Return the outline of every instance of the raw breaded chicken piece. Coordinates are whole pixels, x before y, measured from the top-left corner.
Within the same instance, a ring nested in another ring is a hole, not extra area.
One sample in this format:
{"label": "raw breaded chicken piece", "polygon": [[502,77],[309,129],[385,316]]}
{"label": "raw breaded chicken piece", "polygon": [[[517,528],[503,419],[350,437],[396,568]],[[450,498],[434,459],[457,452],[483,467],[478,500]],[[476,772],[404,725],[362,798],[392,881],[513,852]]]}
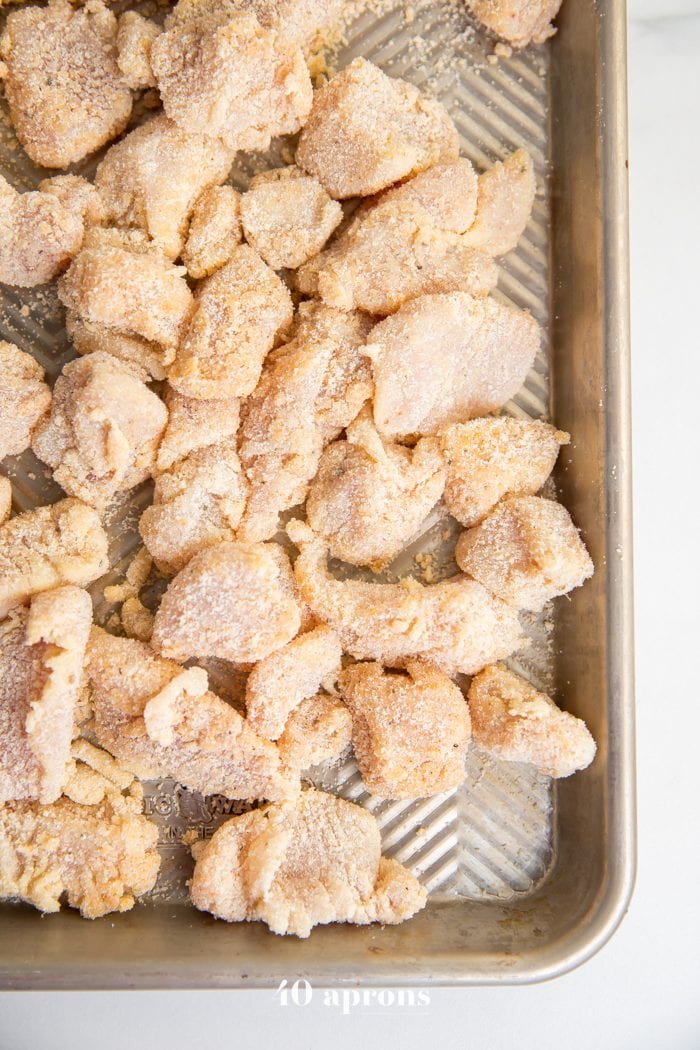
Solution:
{"label": "raw breaded chicken piece", "polygon": [[314,925],[336,922],[396,924],[409,918],[424,906],[427,893],[410,872],[395,861],[382,858],[379,830],[373,815],[355,804],[312,788],[301,793],[296,801],[267,806],[235,817],[219,828],[209,840],[196,847],[196,864],[190,889],[193,905],[229,922],[264,921],[274,933],[307,937]]}
{"label": "raw breaded chicken piece", "polygon": [[44,371],[33,357],[13,344],[0,340],[0,461],[9,455],[18,455],[28,448],[37,425],[49,409],[51,402],[51,392],[44,380]]}
{"label": "raw breaded chicken piece", "polygon": [[199,197],[193,209],[186,241],[182,253],[182,260],[192,278],[200,279],[210,275],[230,260],[233,250],[242,241],[241,215],[241,195],[229,185],[208,187]]}
{"label": "raw breaded chicken piece", "polygon": [[166,115],[186,131],[199,132],[220,140],[233,150],[265,150],[273,136],[297,132],[308,116],[312,101],[312,86],[302,50],[276,30],[263,28],[254,14],[224,3],[187,3],[177,5],[166,20],[165,29],[153,43],[149,56]]}
{"label": "raw breaded chicken piece", "polygon": [[168,412],[168,422],[160,442],[157,455],[157,470],[166,471],[177,462],[200,448],[223,443],[234,448],[239,421],[239,402],[237,398],[206,400],[187,398],[167,386],[164,399]]}
{"label": "raw breaded chicken piece", "polygon": [[52,468],[54,478],[67,493],[103,510],[117,492],[128,490],[148,478],[154,470],[157,448],[168,417],[167,410],[159,397],[151,391],[132,368],[106,353],[93,353],[68,363],[55,383],[50,415],[36,430],[32,442],[34,453]]}
{"label": "raw breaded chicken piece", "polygon": [[64,584],[73,584],[80,587],[86,586],[104,573],[108,566],[108,540],[96,511],[79,500],[71,498],[16,515],[0,528],[0,617],[4,617],[15,606],[25,602],[33,595]]}
{"label": "raw breaded chicken piece", "polygon": [[263,172],[253,178],[247,191],[241,198],[241,220],[246,240],[273,269],[291,268],[296,269],[321,250],[343,217],[342,209],[339,203],[331,199],[318,180],[292,165]]}
{"label": "raw breaded chicken piece", "polygon": [[532,159],[524,149],[520,149],[480,175],[478,181],[478,198],[475,221],[465,235],[464,243],[494,256],[503,255],[515,248],[531,215],[536,190],[535,177]]}
{"label": "raw breaded chicken piece", "polygon": [[504,405],[521,387],[534,361],[540,342],[540,328],[528,312],[503,305],[490,297],[477,299],[464,291],[445,294],[427,295],[407,303],[395,314],[376,325],[364,350],[372,362],[375,386],[374,401],[374,421],[383,437],[399,439],[419,435],[434,434],[449,424],[486,414]]}
{"label": "raw breaded chicken piece", "polygon": [[168,259],[174,260],[180,256],[187,236],[189,222],[201,193],[209,188],[224,182],[230,170],[234,155],[224,144],[197,131],[185,131],[161,114],[129,133],[122,141],[111,147],[97,168],[95,184],[104,203],[107,221],[115,226],[138,229],[144,232]]}
{"label": "raw breaded chicken piece", "polygon": [[349,747],[351,740],[352,719],[348,709],[343,702],[334,696],[320,692],[302,701],[291,713],[277,742],[282,761],[292,769],[304,770],[320,763],[337,759]]}
{"label": "raw breaded chicken piece", "polygon": [[245,506],[247,486],[234,443],[223,442],[198,448],[156,476],[153,503],[144,511],[139,523],[139,530],[146,546],[161,570],[170,575],[175,574],[199,551],[225,541],[233,540]]}
{"label": "raw breaded chicken piece", "polygon": [[596,752],[596,744],[583,721],[558,708],[549,696],[536,690],[524,679],[499,664],[486,668],[472,680],[468,695],[474,743],[502,760],[532,764],[545,774],[557,778],[567,777],[591,764]]}
{"label": "raw breaded chicken piece", "polygon": [[465,759],[471,735],[469,709],[460,689],[438,668],[422,661],[407,661],[406,672],[387,670],[377,663],[360,663],[347,667],[339,677],[339,690],[352,715],[352,740],[355,756],[366,789],[374,795],[392,799],[422,798],[457,788],[465,778]]}
{"label": "raw breaded chicken piece", "polygon": [[[239,10],[249,10],[256,16],[259,23],[268,29],[276,29],[282,39],[298,45],[306,53],[324,44],[326,34],[333,29],[340,16],[342,8],[342,0],[233,0],[232,6]],[[201,0],[188,0],[188,2],[196,4]]]}
{"label": "raw breaded chicken piece", "polygon": [[455,558],[460,568],[481,583],[492,593],[515,608],[539,611],[552,599],[582,585],[594,573],[593,563],[566,508],[555,501],[534,496],[509,497],[497,505],[478,525],[462,534],[455,549]]}
{"label": "raw breaded chicken piece", "polygon": [[[163,374],[173,360],[187,321],[194,308],[194,299],[186,281],[184,267],[176,267],[158,250],[152,247],[142,234],[135,231],[93,230],[58,285],[59,297],[69,312],[69,321],[75,326],[76,321],[82,322],[86,333],[115,333],[128,342],[131,357],[123,349],[114,355],[148,366],[155,357]],[[109,342],[105,345],[85,346],[83,350],[109,349]],[[144,354],[139,360],[139,347]]]}
{"label": "raw breaded chicken piece", "polygon": [[66,332],[76,352],[81,355],[97,353],[105,353],[130,366],[140,373],[144,372],[155,380],[164,380],[167,374],[167,362],[174,358],[174,350],[136,336],[131,336],[111,329],[101,324],[88,321],[69,310],[66,315]]}
{"label": "raw breaded chicken piece", "polygon": [[161,31],[160,26],[135,11],[127,11],[119,16],[117,34],[117,64],[121,73],[129,88],[135,91],[156,86],[155,78],[150,63],[150,50],[154,40]]}
{"label": "raw breaded chicken piece", "polygon": [[80,160],[123,131],[132,112],[132,93],[117,64],[117,18],[100,0],[93,0],[77,8],[66,0],[50,0],[47,7],[29,6],[9,14],[0,43],[0,57],[4,62],[3,74],[11,119],[20,142],[35,164],[51,168],[65,168]]}
{"label": "raw breaded chicken piece", "polygon": [[83,805],[63,796],[49,806],[30,802],[10,802],[0,807],[0,899],[21,899],[44,912],[58,912],[64,893],[70,907],[78,908],[83,918],[97,918],[114,911],[124,912],[132,908],[136,899],[151,890],[155,884],[160,864],[157,848],[158,827],[141,814],[142,802],[138,797],[125,796],[113,787],[98,805]]}
{"label": "raw breaded chicken piece", "polygon": [[131,639],[113,637],[100,629],[93,630],[88,650],[88,674],[94,713],[94,727],[97,741],[142,779],[173,777],[192,790],[206,794],[221,793],[230,798],[278,800],[293,797],[299,789],[298,775],[284,768],[276,745],[259,737],[236,709],[209,690],[207,674],[201,667],[186,668],[157,656],[148,645]]}
{"label": "raw breaded chicken piece", "polygon": [[156,614],[152,639],[153,648],[164,656],[183,661],[193,657],[216,657],[236,663],[253,663],[292,640],[301,626],[301,615],[288,556],[281,546],[273,543],[255,544],[224,542],[196,554],[171,582]]}
{"label": "raw breaded chicken piece", "polygon": [[316,694],[323,682],[334,680],[340,669],[342,651],[339,639],[331,628],[321,625],[297,637],[256,664],[247,678],[245,697],[247,719],[255,730],[262,736],[275,741],[280,737],[290,715],[302,701]]}
{"label": "raw breaded chicken piece", "polygon": [[525,47],[532,43],[541,44],[557,31],[551,23],[558,13],[562,0],[466,0],[467,6],[474,15],[485,27],[506,40],[516,48]]}
{"label": "raw breaded chicken piece", "polygon": [[298,289],[306,294],[318,294],[327,304],[343,309],[358,308],[375,315],[385,315],[395,312],[404,302],[424,294],[459,290],[485,296],[497,283],[497,267],[487,254],[468,245],[465,235],[475,216],[477,178],[469,161],[461,158],[454,163],[436,165],[396,188],[388,190],[356,213],[347,229],[336,238],[331,247],[302,267],[296,277]]}
{"label": "raw breaded chicken piece", "polygon": [[468,527],[477,524],[505,495],[534,495],[542,486],[551,473],[562,445],[569,444],[569,435],[544,422],[501,417],[476,419],[449,427],[438,436],[447,471],[444,499],[449,512],[463,525]]}
{"label": "raw breaded chicken piece", "polygon": [[480,584],[460,576],[427,586],[410,577],[394,584],[334,579],[327,570],[327,552],[322,542],[302,521],[294,520],[287,527],[288,535],[301,551],[293,567],[301,597],[317,618],[335,630],[345,651],[357,659],[376,660],[390,666],[400,666],[408,659],[418,657],[433,662],[448,674],[459,672],[472,674],[494,660],[504,659],[523,644],[517,613],[505,603],[493,598]]}
{"label": "raw breaded chicken piece", "polygon": [[372,326],[371,320],[359,314],[346,313],[318,304],[302,303],[298,312],[292,340],[269,355],[257,387],[242,408],[239,452],[250,486],[248,502],[238,535],[247,542],[271,538],[278,530],[280,513],[302,502],[306,496],[309,482],[315,474],[323,447],[351,422],[372,392],[370,366],[360,351]]}
{"label": "raw breaded chicken piece", "polygon": [[300,137],[295,162],[303,170],[317,177],[330,195],[337,199],[371,195],[436,164],[455,161],[459,154],[458,134],[445,109],[436,101],[422,96],[414,86],[400,79],[387,77],[377,66],[362,58],[357,58],[314,93],[313,105]]}
{"label": "raw breaded chicken piece", "polygon": [[99,200],[91,184],[77,176],[60,176],[42,181],[36,191],[19,193],[0,175],[0,283],[23,287],[32,287],[49,282],[66,267],[82,246],[86,221],[93,221],[100,216]]}
{"label": "raw breaded chicken piece", "polygon": [[59,798],[68,778],[75,709],[81,681],[84,654],[92,621],[92,604],[88,592],[68,585],[35,595],[28,606],[14,609],[0,625],[0,801],[33,799],[46,804]]}
{"label": "raw breaded chicken piece", "polygon": [[248,245],[238,245],[225,265],[199,284],[196,294],[195,310],[185,330],[169,379],[172,386],[186,396],[205,399],[228,397],[244,397],[251,393],[260,378],[264,358],[292,321],[293,311],[290,293],[281,280]]}
{"label": "raw breaded chicken piece", "polygon": [[12,507],[12,488],[11,483],[8,478],[0,474],[0,528],[10,518]]}
{"label": "raw breaded chicken piece", "polygon": [[422,522],[441,497],[445,482],[445,472],[438,442],[435,438],[422,438],[413,449],[382,440],[373,423],[369,410],[365,409],[347,429],[346,438],[330,444],[322,454],[316,475],[309,488],[306,504],[307,519],[313,530],[326,541],[331,556],[356,565],[368,565],[378,571],[395,557],[417,532]]}

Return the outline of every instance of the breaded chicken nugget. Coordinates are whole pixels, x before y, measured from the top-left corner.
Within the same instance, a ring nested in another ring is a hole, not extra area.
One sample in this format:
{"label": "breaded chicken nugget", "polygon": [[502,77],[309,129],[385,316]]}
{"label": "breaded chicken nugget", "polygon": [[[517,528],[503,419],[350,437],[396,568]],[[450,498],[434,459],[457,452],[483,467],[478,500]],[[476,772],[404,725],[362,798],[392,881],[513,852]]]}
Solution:
{"label": "breaded chicken nugget", "polygon": [[265,356],[292,322],[293,311],[290,293],[281,280],[248,245],[238,245],[228,262],[200,284],[197,290],[195,310],[185,330],[175,362],[169,373],[170,384],[185,396],[197,398],[245,397],[253,391],[260,377]]}
{"label": "breaded chicken nugget", "polygon": [[594,573],[593,563],[566,508],[554,501],[534,496],[506,498],[494,508],[480,524],[462,534],[457,544],[455,555],[459,567],[483,584],[492,593],[515,608],[539,611],[551,599],[582,585]]}
{"label": "breaded chicken nugget", "polygon": [[49,409],[51,402],[51,393],[44,380],[44,372],[32,356],[10,343],[0,341],[0,461],[9,455],[18,455],[29,447],[33,433],[39,422]]}
{"label": "breaded chicken nugget", "polygon": [[318,294],[327,304],[343,309],[361,309],[375,315],[386,315],[394,312],[406,301],[428,293],[466,291],[478,296],[487,294],[497,283],[497,268],[487,253],[473,248],[467,241],[466,233],[475,217],[477,178],[469,161],[463,158],[454,163],[436,165],[396,188],[388,190],[358,210],[346,230],[336,238],[330,248],[301,268],[296,276],[297,288],[306,294]]}
{"label": "breaded chicken nugget", "polygon": [[132,368],[106,353],[93,353],[67,364],[55,384],[50,416],[37,427],[32,443],[35,454],[52,468],[54,478],[67,493],[103,510],[117,492],[128,490],[148,478],[154,470],[156,451],[167,420],[167,409],[158,396],[151,391]]}
{"label": "breaded chicken nugget", "polygon": [[365,582],[360,580],[337,580],[327,572],[327,552],[321,540],[302,522],[294,519],[287,527],[290,538],[302,550],[293,567],[301,597],[318,618],[336,631],[345,650],[357,659],[377,660],[388,666],[402,666],[407,659],[419,657],[434,663],[448,674],[458,672],[473,673],[494,660],[503,659],[521,646],[523,640],[517,615],[512,608],[491,596],[487,590],[475,581],[458,576],[426,587],[413,578],[406,578],[395,584]]}
{"label": "breaded chicken nugget", "polygon": [[212,838],[198,849],[190,893],[195,906],[227,921],[264,921],[274,933],[307,937],[314,925],[336,922],[396,924],[412,916],[425,905],[426,893],[412,874],[396,862],[382,858],[379,830],[373,815],[355,804],[312,789],[302,792],[297,801],[272,805],[235,817],[217,830]]}
{"label": "breaded chicken nugget", "polygon": [[462,291],[446,294],[427,295],[407,303],[395,314],[375,326],[365,349],[372,362],[375,386],[374,401],[374,420],[380,433],[387,438],[403,438],[436,433],[447,425],[487,413],[501,407],[518,391],[534,361],[540,342],[540,328],[528,312],[503,305],[490,297],[477,299]]}
{"label": "breaded chicken nugget", "polygon": [[590,765],[595,755],[596,745],[584,722],[557,707],[550,697],[534,689],[527,681],[499,664],[486,668],[472,680],[468,695],[474,743],[502,760],[531,763],[547,775],[557,778],[566,777]]}
{"label": "breaded chicken nugget", "polygon": [[233,150],[267,149],[273,136],[297,132],[308,116],[312,100],[312,85],[301,49],[275,30],[263,28],[253,13],[238,10],[228,3],[188,3],[177,5],[166,21],[165,29],[151,45],[150,62],[167,116],[186,131],[203,133],[224,143]]}
{"label": "breaded chicken nugget", "polygon": [[302,170],[317,177],[330,195],[337,199],[370,195],[436,164],[455,161],[459,153],[458,134],[447,113],[438,102],[421,96],[414,86],[402,80],[388,77],[377,67],[363,58],[358,58],[315,92],[312,107],[300,138],[295,161]]}
{"label": "breaded chicken nugget", "polygon": [[352,740],[354,752],[366,789],[373,794],[386,798],[421,798],[454,789],[464,780],[466,754],[471,735],[469,712],[466,701],[459,688],[440,669],[422,661],[407,661],[405,673],[386,669],[377,663],[360,663],[347,667],[339,677],[339,690],[352,715]]}
{"label": "breaded chicken nugget", "polygon": [[272,740],[278,739],[284,730],[289,716],[302,701],[316,694],[322,683],[335,679],[340,669],[342,651],[339,639],[329,627],[321,625],[297,637],[256,664],[248,676],[245,695],[246,710],[248,721],[259,734]]}
{"label": "breaded chicken nugget", "polygon": [[466,0],[468,8],[485,27],[503,38],[517,48],[525,47],[532,43],[541,44],[557,31],[550,23],[558,13],[562,0]]}
{"label": "breaded chicken nugget", "polygon": [[0,42],[0,57],[4,62],[5,92],[17,137],[32,160],[38,165],[53,168],[65,168],[83,158],[120,133],[126,127],[132,111],[132,93],[117,64],[117,18],[100,0],[92,0],[79,8],[65,0],[50,0],[47,7],[29,5],[9,15]]}
{"label": "breaded chicken nugget", "polygon": [[171,582],[156,614],[152,639],[153,648],[164,656],[183,661],[192,657],[217,657],[237,663],[253,663],[280,648],[295,636],[301,624],[301,614],[288,557],[282,547],[274,543],[254,544],[224,542],[196,554]]}
{"label": "breaded chicken nugget", "polygon": [[422,522],[441,497],[445,482],[445,470],[436,438],[423,438],[411,449],[381,439],[366,408],[359,416],[347,429],[346,439],[331,443],[321,456],[317,473],[309,488],[306,505],[307,519],[314,531],[325,539],[331,556],[356,565],[369,565],[377,571],[392,560],[417,532]]}
{"label": "breaded chicken nugget", "polygon": [[283,761],[292,769],[304,770],[314,765],[339,758],[351,743],[352,718],[348,709],[337,697],[320,692],[302,701],[292,712],[277,743]]}
{"label": "breaded chicken nugget", "polygon": [[33,595],[63,584],[74,584],[80,587],[86,586],[104,573],[108,566],[108,541],[96,510],[76,499],[65,499],[49,506],[44,506],[14,516],[0,528],[0,617],[5,617],[14,606],[25,602]]}
{"label": "breaded chicken nugget", "polygon": [[84,654],[92,621],[92,604],[88,592],[68,585],[33,596],[30,606],[14,609],[0,625],[0,801],[30,799],[49,804],[58,798],[68,779],[75,710],[82,675]]}
{"label": "breaded chicken nugget", "polygon": [[542,486],[552,471],[561,446],[569,443],[569,435],[544,422],[499,417],[476,419],[449,427],[439,435],[439,440],[446,466],[447,478],[444,497],[449,512],[464,526],[473,526],[506,495],[534,495]]}
{"label": "breaded chicken nugget", "polygon": [[185,131],[161,114],[129,133],[122,141],[111,147],[97,168],[95,183],[105,207],[107,221],[115,226],[142,230],[167,258],[174,260],[180,256],[188,231],[189,222],[199,198],[204,190],[226,181],[235,153],[222,143],[197,131]]}
{"label": "breaded chicken nugget", "polygon": [[138,776],[147,779],[171,776],[191,789],[207,794],[221,793],[230,798],[278,800],[293,797],[299,789],[298,776],[284,769],[277,746],[258,736],[238,711],[208,689],[207,673],[201,668],[185,668],[156,656],[148,646],[136,640],[115,637],[95,628],[88,648],[88,672],[97,740]]}
{"label": "breaded chicken nugget", "polygon": [[241,215],[241,195],[229,185],[209,187],[199,196],[192,212],[187,238],[182,254],[182,260],[192,278],[200,279],[210,275],[230,260],[236,245],[242,241]]}

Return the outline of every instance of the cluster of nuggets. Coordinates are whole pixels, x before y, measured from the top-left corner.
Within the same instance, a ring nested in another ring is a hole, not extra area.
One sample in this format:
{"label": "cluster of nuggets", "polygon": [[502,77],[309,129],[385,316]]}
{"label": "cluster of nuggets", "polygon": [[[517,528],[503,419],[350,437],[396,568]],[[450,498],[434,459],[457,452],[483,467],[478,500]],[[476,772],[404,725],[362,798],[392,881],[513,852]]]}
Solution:
{"label": "cluster of nuggets", "polygon": [[[314,0],[179,0],[161,27],[130,11],[118,18],[100,1],[53,0],[11,12],[0,42],[6,96],[17,137],[37,165],[64,170],[125,131],[137,91],[158,89],[162,110],[107,149],[92,181],[62,173],[21,194],[1,180],[0,281],[27,288],[56,278],[76,356],[50,389],[35,359],[12,344],[0,343],[0,459],[32,449],[66,493],[57,503],[11,516],[11,483],[0,480],[0,893],[55,912],[63,898],[88,918],[127,908],[155,885],[159,864],[156,827],[142,815],[142,779],[172,777],[192,790],[260,804],[193,845],[192,901],[226,921],[264,920],[274,932],[306,936],[318,922],[399,923],[425,905],[425,891],[410,871],[381,855],[378,826],[368,810],[301,783],[303,772],[352,748],[368,792],[406,800],[453,790],[463,781],[469,742],[505,761],[531,763],[552,777],[565,777],[592,761],[596,746],[584,724],[500,663],[524,644],[518,611],[537,610],[591,576],[592,562],[565,508],[539,493],[568,437],[548,424],[495,415],[520,388],[540,347],[535,319],[490,295],[499,276],[495,259],[515,247],[531,214],[536,183],[530,157],[521,149],[479,175],[459,153],[457,132],[443,107],[360,58],[313,90],[306,59],[318,47],[339,6]],[[118,496],[152,477],[154,499],[139,521],[144,547],[110,597],[121,602],[122,637],[94,626],[88,587],[109,568],[104,515]],[[335,577],[328,557],[377,573],[404,549],[438,505],[464,526],[455,554],[460,573],[435,583]],[[294,165],[259,174],[242,194],[226,183],[236,151],[267,148],[273,135],[300,131]],[[244,711],[213,692],[203,665],[213,658],[247,674]],[[152,566],[169,581],[155,613],[139,600]],[[280,515],[305,503],[305,515],[286,521],[287,543],[280,542]],[[466,699],[455,678],[473,675]]]}

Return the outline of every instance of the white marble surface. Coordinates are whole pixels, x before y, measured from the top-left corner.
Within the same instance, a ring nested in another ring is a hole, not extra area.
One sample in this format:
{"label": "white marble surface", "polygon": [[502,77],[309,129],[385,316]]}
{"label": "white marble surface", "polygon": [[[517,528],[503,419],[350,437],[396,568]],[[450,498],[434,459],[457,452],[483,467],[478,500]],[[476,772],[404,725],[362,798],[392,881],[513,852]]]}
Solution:
{"label": "white marble surface", "polygon": [[102,1050],[188,1050],[251,1047],[270,1042],[288,1048],[377,1048],[389,1041],[398,1048],[434,1046],[472,1050],[696,1050],[700,1047],[700,895],[696,884],[700,866],[697,741],[700,737],[700,700],[692,660],[700,642],[696,593],[698,588],[698,434],[696,386],[700,386],[700,341],[697,318],[700,218],[698,104],[700,97],[700,0],[630,0],[631,157],[637,645],[638,661],[639,875],[630,913],[610,943],[580,970],[543,986],[435,991],[421,1015],[359,1009],[346,1018],[322,1005],[283,1010],[269,992],[227,993],[144,993],[6,994],[0,997],[0,1050],[78,1050],[95,1044]]}

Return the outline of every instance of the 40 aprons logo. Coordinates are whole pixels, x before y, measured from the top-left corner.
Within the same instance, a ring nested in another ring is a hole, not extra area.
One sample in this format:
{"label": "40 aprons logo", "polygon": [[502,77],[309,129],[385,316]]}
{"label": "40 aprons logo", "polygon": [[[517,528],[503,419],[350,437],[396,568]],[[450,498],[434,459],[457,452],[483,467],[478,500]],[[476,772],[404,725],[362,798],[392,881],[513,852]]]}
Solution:
{"label": "40 aprons logo", "polygon": [[347,1016],[353,1009],[382,1009],[399,1011],[406,1009],[415,1011],[430,1005],[430,994],[426,989],[358,988],[328,988],[315,990],[307,979],[297,979],[290,983],[284,978],[274,993],[281,1007],[300,1007],[309,1006],[315,997],[324,1006],[337,1009]]}

